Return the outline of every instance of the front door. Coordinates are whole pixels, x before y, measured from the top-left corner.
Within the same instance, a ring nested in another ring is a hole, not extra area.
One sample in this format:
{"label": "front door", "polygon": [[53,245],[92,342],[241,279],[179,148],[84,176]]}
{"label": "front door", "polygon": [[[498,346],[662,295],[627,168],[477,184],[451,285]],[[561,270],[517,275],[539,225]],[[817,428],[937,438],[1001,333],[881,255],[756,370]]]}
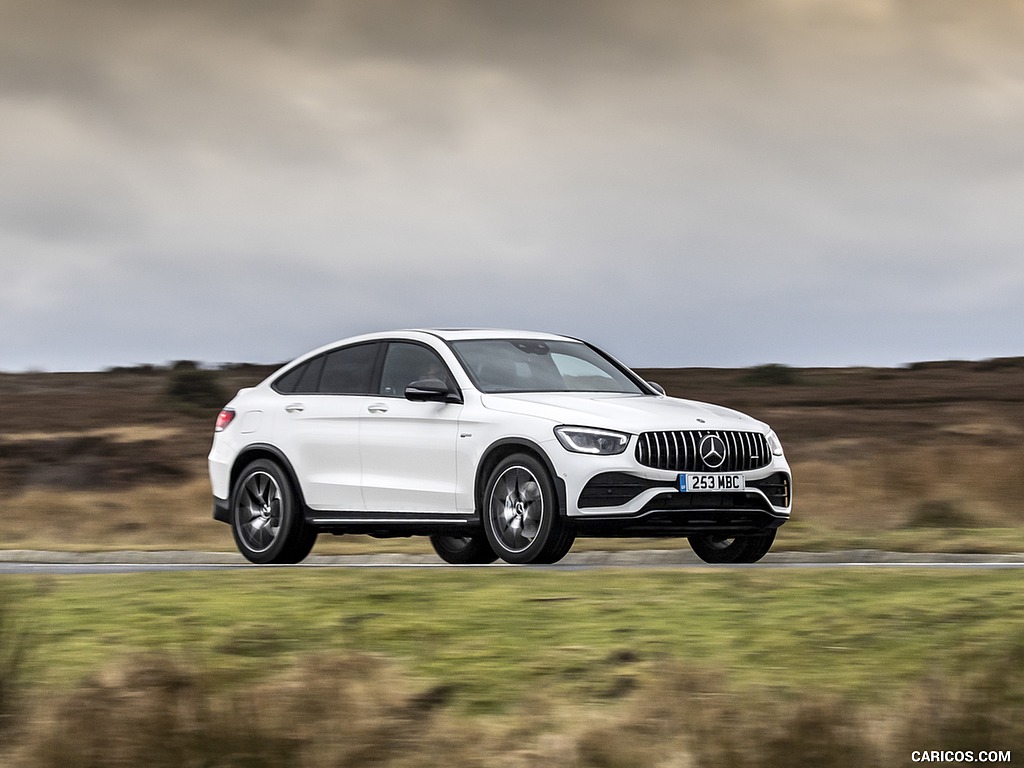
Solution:
{"label": "front door", "polygon": [[390,342],[386,351],[381,372],[378,396],[369,400],[360,427],[363,497],[367,510],[373,512],[415,512],[456,515],[456,453],[460,415],[464,406],[458,403],[415,402],[404,399],[405,388],[414,381],[425,379],[439,379],[454,389],[454,383],[447,368],[437,353],[425,345],[409,342]]}

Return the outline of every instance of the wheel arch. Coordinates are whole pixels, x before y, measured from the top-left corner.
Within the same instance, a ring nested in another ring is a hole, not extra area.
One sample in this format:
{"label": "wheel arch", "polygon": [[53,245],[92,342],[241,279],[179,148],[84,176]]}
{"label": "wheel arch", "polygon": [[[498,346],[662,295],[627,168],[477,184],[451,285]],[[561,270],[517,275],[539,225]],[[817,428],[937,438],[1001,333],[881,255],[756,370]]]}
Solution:
{"label": "wheel arch", "polygon": [[514,454],[521,453],[530,455],[542,463],[554,485],[560,518],[566,517],[566,503],[567,493],[564,480],[558,475],[552,462],[546,452],[537,443],[525,438],[505,438],[490,445],[482,456],[477,467],[474,486],[474,501],[476,513],[482,521],[483,497],[490,474],[501,461]]}
{"label": "wheel arch", "polygon": [[299,508],[305,513],[308,509],[295,471],[287,457],[278,448],[269,444],[258,443],[248,446],[238,454],[231,468],[229,489],[233,494],[235,484],[245,467],[257,460],[264,459],[271,461],[279,465],[285,473],[298,502]]}

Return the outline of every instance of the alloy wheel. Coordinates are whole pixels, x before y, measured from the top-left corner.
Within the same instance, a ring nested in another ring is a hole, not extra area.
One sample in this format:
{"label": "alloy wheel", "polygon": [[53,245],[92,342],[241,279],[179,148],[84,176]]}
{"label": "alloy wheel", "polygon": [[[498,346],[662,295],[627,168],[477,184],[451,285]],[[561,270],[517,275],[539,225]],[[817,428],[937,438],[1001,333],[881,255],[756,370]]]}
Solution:
{"label": "alloy wheel", "polygon": [[545,512],[543,495],[537,478],[528,468],[518,465],[507,468],[495,481],[491,493],[488,508],[492,531],[503,549],[512,553],[524,552],[536,540]]}
{"label": "alloy wheel", "polygon": [[277,480],[266,471],[258,470],[251,473],[244,481],[238,494],[234,516],[236,528],[241,542],[254,554],[266,552],[274,544],[282,529],[282,492]]}

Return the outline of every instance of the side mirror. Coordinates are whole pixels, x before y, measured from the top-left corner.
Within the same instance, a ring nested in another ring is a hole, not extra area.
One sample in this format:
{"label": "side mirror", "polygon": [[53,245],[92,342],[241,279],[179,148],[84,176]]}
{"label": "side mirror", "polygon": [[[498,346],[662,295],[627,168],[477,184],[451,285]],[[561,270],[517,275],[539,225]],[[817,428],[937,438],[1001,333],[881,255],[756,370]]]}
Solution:
{"label": "side mirror", "polygon": [[404,392],[405,398],[411,401],[420,402],[461,403],[462,399],[458,394],[451,391],[445,383],[438,379],[431,378],[414,381],[407,386]]}
{"label": "side mirror", "polygon": [[661,385],[653,381],[649,381],[645,383],[661,396],[666,396],[667,394],[665,390]]}

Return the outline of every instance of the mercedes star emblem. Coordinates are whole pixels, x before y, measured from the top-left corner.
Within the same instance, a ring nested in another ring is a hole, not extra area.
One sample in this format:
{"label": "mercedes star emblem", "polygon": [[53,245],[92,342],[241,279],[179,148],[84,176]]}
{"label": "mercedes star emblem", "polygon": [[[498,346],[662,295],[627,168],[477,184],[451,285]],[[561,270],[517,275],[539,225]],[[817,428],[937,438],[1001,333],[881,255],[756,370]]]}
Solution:
{"label": "mercedes star emblem", "polygon": [[726,458],[726,444],[719,435],[709,434],[702,439],[699,445],[698,451],[701,459],[707,468],[714,469],[720,467],[724,462]]}

